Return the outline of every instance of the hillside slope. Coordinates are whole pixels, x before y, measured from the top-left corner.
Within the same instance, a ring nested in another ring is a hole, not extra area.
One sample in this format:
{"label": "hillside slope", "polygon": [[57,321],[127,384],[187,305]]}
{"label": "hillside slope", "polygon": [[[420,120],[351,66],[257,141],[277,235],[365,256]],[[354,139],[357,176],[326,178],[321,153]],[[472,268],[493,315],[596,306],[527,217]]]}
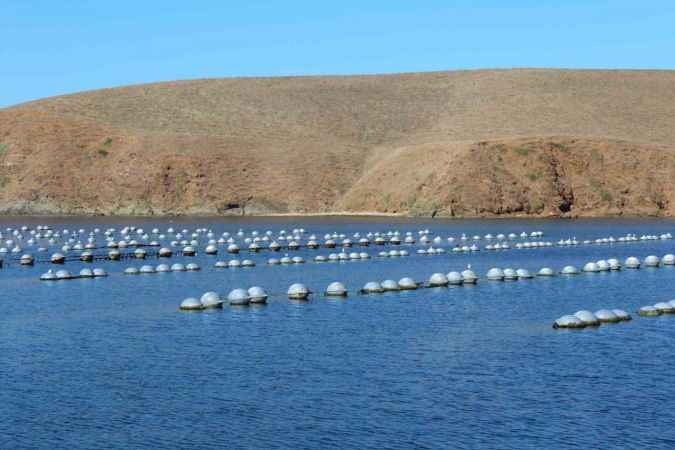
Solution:
{"label": "hillside slope", "polygon": [[101,90],[45,99],[0,110],[0,213],[122,214],[232,214],[378,212],[466,217],[512,215],[539,216],[562,215],[675,215],[675,193],[671,185],[675,169],[675,71],[592,71],[526,69],[512,70],[468,71],[370,76],[214,79],[161,83]]}

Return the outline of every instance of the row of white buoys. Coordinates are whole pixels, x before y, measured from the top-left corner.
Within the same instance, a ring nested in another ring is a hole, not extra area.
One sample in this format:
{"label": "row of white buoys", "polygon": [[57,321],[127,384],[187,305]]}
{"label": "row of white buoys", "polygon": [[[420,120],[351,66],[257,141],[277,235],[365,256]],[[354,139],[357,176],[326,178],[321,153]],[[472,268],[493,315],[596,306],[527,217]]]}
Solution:
{"label": "row of white buoys", "polygon": [[650,255],[645,258],[641,264],[640,260],[636,257],[627,257],[624,263],[624,267],[628,269],[639,269],[643,263],[645,267],[658,267],[662,265],[667,266],[675,265],[675,255],[671,254],[667,254],[660,258],[655,255]]}
{"label": "row of white buoys", "polygon": [[638,309],[638,315],[648,317],[657,316],[663,314],[675,314],[675,299],[667,302],[659,302],[652,306],[644,306]]}
{"label": "row of white buoys", "polygon": [[45,273],[40,276],[40,281],[50,281],[65,280],[81,278],[92,278],[105,277],[108,275],[104,269],[98,268],[91,269],[89,268],[83,268],[78,275],[72,275],[69,271],[65,270],[60,270],[54,271],[50,269]]}
{"label": "row of white buoys", "polygon": [[226,261],[217,261],[214,265],[215,268],[230,268],[249,267],[253,267],[256,265],[255,262],[249,259],[241,260],[237,259]]}
{"label": "row of white buoys", "polygon": [[[322,255],[318,255],[314,258],[314,262],[333,262],[338,261],[357,260],[361,260],[370,259],[370,255],[365,252],[354,252],[348,253],[343,252],[339,253],[332,253],[327,256]],[[396,252],[394,249],[392,252]]]}
{"label": "row of white buoys", "polygon": [[409,252],[405,250],[391,250],[387,252],[383,251],[378,253],[378,256],[381,257],[385,258],[392,257],[402,257],[409,256]]}
{"label": "row of white buoys", "polygon": [[414,290],[418,288],[419,284],[409,277],[403,277],[398,282],[394,280],[385,280],[381,283],[373,282],[369,282],[361,289],[360,293],[376,293],[388,291]]}
{"label": "row of white buoys", "polygon": [[[89,250],[98,248],[121,249],[131,247],[161,247],[163,241],[174,238],[167,247],[183,247],[182,254],[186,256],[192,256],[196,254],[195,248],[200,245],[200,238],[209,239],[203,251],[207,254],[217,254],[219,245],[228,244],[227,251],[234,254],[240,250],[233,235],[225,231],[217,241],[216,236],[210,229],[203,228],[175,230],[171,226],[163,232],[156,228],[149,233],[135,226],[128,226],[118,230],[112,227],[105,230],[96,228],[89,232],[86,244],[80,240],[86,232],[84,229],[70,231],[65,228],[62,232],[30,229],[31,238],[23,242],[30,246],[37,246],[40,242],[49,246],[63,242],[63,252]],[[339,245],[345,249],[356,245],[367,246],[373,243],[377,245],[406,243],[413,244],[415,240],[411,232],[407,232],[403,242],[398,231],[384,233],[370,232],[363,238],[360,233],[354,233],[354,240],[341,233],[326,234],[324,245],[329,248]],[[258,251],[266,247],[260,247],[259,242],[270,242],[269,250],[280,250],[281,246],[274,239],[274,233],[268,229],[262,236],[254,229],[247,238],[242,229],[236,233],[236,238],[247,244],[249,251]],[[284,230],[278,231],[276,240],[287,242],[286,249],[297,249],[303,246],[316,248],[320,246],[315,235],[309,236],[309,240],[304,244],[303,230],[297,229],[289,234]],[[444,240],[439,236],[430,239],[429,230],[420,230],[422,244],[441,244]],[[106,243],[102,247],[96,244],[96,234],[104,234]],[[142,249],[132,254],[141,260],[148,254]],[[162,247],[160,252],[162,257],[171,255],[171,248]],[[6,242],[13,245],[12,253],[20,252],[20,246],[12,240]],[[454,251],[476,251],[477,247],[468,247],[457,247]],[[542,232],[520,233],[527,237],[540,237]],[[22,241],[23,235],[17,230],[13,230],[13,235],[17,237],[17,242]],[[94,256],[86,252],[81,258],[86,261]],[[504,240],[506,236],[499,233],[496,240]],[[121,259],[119,253],[112,253],[113,259]],[[510,233],[509,239],[517,238],[516,233]],[[495,238],[490,234],[485,234],[485,239]],[[448,237],[447,242],[454,243],[454,238]],[[465,241],[469,239],[463,234],[460,240]],[[37,251],[47,251],[46,247],[40,247]],[[475,235],[473,240],[480,240],[481,236]],[[7,248],[1,247],[0,252],[7,252]],[[439,254],[445,250],[436,249]],[[425,254],[433,254],[428,249]],[[116,240],[115,235],[119,235],[120,239]]]}
{"label": "row of white buoys", "polygon": [[[530,249],[543,248],[552,247],[554,243],[547,241],[533,241],[531,242],[517,243],[513,246],[517,249]],[[503,244],[501,249],[504,249]]]}
{"label": "row of white buoys", "polygon": [[[227,302],[232,306],[245,306],[251,304],[262,304],[267,302],[268,294],[262,287],[255,286],[248,289],[237,288],[230,291],[227,297]],[[201,301],[197,301],[193,298],[185,299],[180,306],[180,310],[201,310],[207,308],[207,294],[214,299],[217,294],[210,292],[201,297]],[[304,284],[298,283],[294,283],[288,288],[287,293],[288,298],[292,300],[307,300],[311,292]],[[333,282],[328,285],[324,293],[326,297],[346,297],[348,292],[344,285],[339,282]]]}
{"label": "row of white buoys", "polygon": [[[566,315],[561,317],[554,322],[553,328],[583,328],[587,326],[596,326],[605,323],[614,323],[622,321],[631,320],[631,316],[623,310],[617,309],[610,310],[602,309],[593,313],[589,311],[579,311],[573,315]],[[639,308],[637,312],[639,316],[648,317],[653,317],[665,314],[675,314],[675,299],[667,302],[659,302],[653,305],[644,306]]]}
{"label": "row of white buoys", "polygon": [[[639,238],[633,234],[628,234],[615,239],[613,236],[593,239],[586,239],[582,241],[577,240],[576,237],[566,239],[562,239],[557,242],[557,246],[573,246],[582,245],[603,244],[626,243],[650,240],[656,240],[660,237],[651,235],[649,236],[643,236]],[[672,235],[669,233],[661,235],[661,239],[671,239]]]}
{"label": "row of white buoys", "polygon": [[[472,246],[465,245],[459,246],[461,245],[455,246],[452,250],[452,252],[457,253],[464,252],[464,253],[481,251],[480,250],[480,249],[476,244],[470,245]],[[446,251],[445,250],[441,248],[437,248],[436,250],[435,248],[435,253],[443,253]],[[508,244],[503,244],[502,243],[501,248],[505,248],[504,246]],[[430,248],[426,253],[430,253]]]}
{"label": "row of white buoys", "polygon": [[602,309],[593,313],[589,311],[583,310],[577,312],[573,315],[565,315],[556,320],[553,324],[553,328],[569,328],[571,329],[584,328],[588,326],[598,326],[607,323],[618,323],[618,322],[631,320],[630,314],[620,309]]}
{"label": "row of white buoys", "polygon": [[527,269],[520,268],[516,270],[509,268],[503,269],[494,267],[488,270],[486,277],[489,281],[501,281],[508,280],[529,279],[534,277]]}
{"label": "row of white buoys", "polygon": [[[589,273],[608,271],[620,271],[622,267],[628,269],[639,269],[644,262],[644,267],[658,267],[661,265],[675,265],[675,255],[669,254],[660,259],[654,255],[647,256],[642,263],[638,257],[627,257],[622,265],[616,258],[611,258],[606,260],[592,261],[587,263],[583,266],[582,271]],[[563,268],[561,273],[565,275],[575,275],[579,274],[579,270],[575,266],[568,265]]]}
{"label": "row of white buoys", "polygon": [[[232,306],[246,306],[250,304],[262,304],[266,303],[268,296],[264,289],[257,286],[246,289],[237,288],[229,292],[226,302]],[[211,291],[202,295],[199,300],[192,297],[185,299],[180,305],[179,309],[186,311],[201,311],[206,309],[221,308],[225,302],[218,293]]]}
{"label": "row of white buoys", "polygon": [[[441,273],[435,273],[430,276],[425,286],[431,288],[435,287],[458,286],[464,284],[476,284],[477,278],[473,271],[468,268],[461,273],[454,271],[447,274]],[[405,277],[398,281],[392,280],[385,280],[382,282],[371,281],[367,282],[359,292],[363,294],[367,294],[380,293],[390,291],[415,290],[424,285],[416,282],[413,278]]]}
{"label": "row of white buoys", "polygon": [[180,309],[186,311],[199,311],[209,309],[222,308],[223,304],[223,301],[219,294],[215,292],[207,292],[202,295],[201,299],[197,299],[192,297],[183,300],[180,305]]}
{"label": "row of white buoys", "polygon": [[297,256],[292,257],[288,256],[285,256],[281,258],[272,258],[268,259],[267,264],[270,265],[281,265],[300,264],[304,264],[305,262],[304,258]]}
{"label": "row of white buoys", "polygon": [[198,271],[201,269],[199,265],[195,263],[181,264],[183,263],[176,263],[170,266],[165,264],[161,264],[155,267],[149,265],[145,265],[138,268],[132,266],[125,269],[123,273],[126,275],[151,274],[155,273],[172,272]]}

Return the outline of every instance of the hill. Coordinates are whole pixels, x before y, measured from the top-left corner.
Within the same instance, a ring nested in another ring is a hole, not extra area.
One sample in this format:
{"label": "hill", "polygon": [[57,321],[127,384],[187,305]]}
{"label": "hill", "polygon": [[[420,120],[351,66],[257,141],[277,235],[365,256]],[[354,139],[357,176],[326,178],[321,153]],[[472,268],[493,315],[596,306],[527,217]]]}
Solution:
{"label": "hill", "polygon": [[99,90],[35,101],[0,110],[0,212],[43,214],[240,214],[369,212],[467,217],[492,216],[534,216],[675,215],[675,191],[670,181],[675,175],[675,71],[631,71],[520,69],[332,77],[241,78],[180,81]]}

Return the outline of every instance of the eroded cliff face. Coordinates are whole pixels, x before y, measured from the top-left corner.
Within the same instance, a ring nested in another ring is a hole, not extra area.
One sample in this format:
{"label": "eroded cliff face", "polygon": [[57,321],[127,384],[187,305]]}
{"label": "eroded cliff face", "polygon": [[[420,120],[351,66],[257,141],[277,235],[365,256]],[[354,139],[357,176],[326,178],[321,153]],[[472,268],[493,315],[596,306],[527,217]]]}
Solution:
{"label": "eroded cliff face", "polygon": [[436,73],[365,77],[320,77],[261,79],[201,80],[128,87],[47,99],[0,110],[0,214],[202,215],[304,213],[383,213],[450,217],[549,216],[674,215],[672,182],[675,168],[675,72],[517,70]]}
{"label": "eroded cliff face", "polygon": [[349,210],[372,210],[397,213],[457,217],[530,216],[543,217],[554,216],[583,217],[626,215],[673,216],[675,193],[672,182],[675,178],[675,151],[667,146],[640,145],[619,141],[557,137],[487,141],[453,146],[452,150],[440,144],[406,148],[392,156],[381,160],[370,169],[338,203],[340,207]]}

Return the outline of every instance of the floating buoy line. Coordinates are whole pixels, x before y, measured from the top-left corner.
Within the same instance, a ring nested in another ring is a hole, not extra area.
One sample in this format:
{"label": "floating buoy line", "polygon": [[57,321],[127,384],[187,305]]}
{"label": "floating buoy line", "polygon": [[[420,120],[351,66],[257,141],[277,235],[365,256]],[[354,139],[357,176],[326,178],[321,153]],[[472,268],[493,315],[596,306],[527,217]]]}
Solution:
{"label": "floating buoy line", "polygon": [[[304,228],[296,228],[289,232],[282,230],[275,233],[269,230],[263,233],[254,230],[247,235],[242,229],[235,233],[223,232],[217,240],[214,231],[204,228],[175,230],[172,226],[162,232],[158,227],[148,232],[139,227],[128,226],[121,229],[109,228],[105,230],[96,228],[88,232],[84,229],[54,231],[50,226],[40,225],[35,228],[26,226],[6,229],[7,237],[0,231],[0,246],[3,238],[5,246],[0,248],[0,258],[6,253],[21,254],[27,248],[35,247],[38,253],[48,252],[50,248],[61,246],[50,258],[36,258],[28,252],[5,261],[0,259],[0,269],[15,263],[25,267],[46,263],[60,265],[76,261],[90,263],[98,261],[123,261],[133,259],[172,258],[175,254],[189,257],[196,256],[200,247],[205,255],[214,256],[223,251],[236,255],[244,248],[253,254],[263,251],[275,252],[325,248],[343,248],[341,252],[317,256],[307,261],[301,256],[270,257],[266,265],[281,265],[368,260],[415,255],[425,256],[480,251],[477,242],[487,241],[486,250],[532,249],[553,247],[555,243],[534,240],[543,237],[542,231],[477,235],[462,233],[460,238],[433,236],[428,229],[402,233],[398,231],[381,232],[353,233],[351,237],[341,233],[324,234],[322,239],[315,234],[308,234]],[[555,246],[571,246],[591,244],[606,244],[673,239],[669,232],[658,235],[645,235],[627,234],[618,238],[610,237],[579,241],[575,238],[560,239]],[[412,253],[405,249],[393,249],[372,255],[366,252],[346,251],[352,247],[386,246],[425,245]],[[256,267],[256,263],[252,259],[234,260],[213,263],[214,268]],[[130,268],[123,273],[131,274],[142,271]],[[455,245],[447,250],[439,245]],[[148,268],[142,273],[153,273]],[[100,244],[101,239],[105,239],[105,245]]]}
{"label": "floating buoy line", "polygon": [[[193,257],[201,253],[210,257],[223,253],[234,255],[244,252],[255,254],[262,252],[286,253],[281,257],[271,256],[264,265],[289,265],[352,261],[362,261],[413,256],[423,256],[490,251],[517,250],[588,245],[602,245],[671,240],[672,233],[613,236],[581,240],[572,237],[555,241],[542,241],[543,232],[473,235],[463,233],[458,237],[443,237],[426,230],[402,233],[398,231],[354,233],[350,236],[343,233],[309,234],[302,228],[278,231],[224,232],[218,236],[210,229],[203,228],[175,230],[172,226],[163,231],[155,228],[148,232],[139,227],[81,229],[56,231],[45,225],[34,227],[6,228],[0,235],[0,269],[16,264],[26,268],[41,264],[63,265],[74,262],[122,261],[171,258],[178,256]],[[490,268],[483,278],[490,282],[500,282],[559,276],[576,276],[586,273],[653,268],[675,265],[675,254],[649,255],[645,258],[629,257],[622,261],[613,258],[588,262],[579,268],[570,264],[558,271],[546,266],[535,272],[522,268]],[[220,308],[226,303],[235,306],[264,303],[270,298],[285,296],[291,300],[306,301],[313,295],[342,298],[349,296],[349,290],[343,283],[336,281],[316,293],[300,283],[290,286],[286,293],[267,293],[262,287],[240,288],[234,290],[224,299],[214,292],[205,293],[199,299],[189,298],[179,305],[181,310],[200,310]],[[370,281],[352,293],[358,295],[369,295],[390,292],[469,285],[477,283],[479,278],[468,266],[466,270],[432,274],[426,281],[420,282],[406,276],[398,280]],[[582,311],[559,318],[554,323],[555,328],[579,328],[629,320],[631,316],[621,309]],[[202,270],[198,264],[177,262],[173,264],[130,266],[123,269],[123,275],[140,275],[173,272],[192,272]],[[54,281],[108,277],[105,269],[84,267],[74,274],[64,269],[51,269],[41,275],[39,280]],[[650,317],[675,313],[675,300],[642,307],[636,312],[638,316]],[[258,264],[254,259],[236,258],[227,261],[219,260],[213,263],[212,268],[253,268]],[[306,260],[303,256],[293,256],[288,253],[307,249],[316,250],[322,249],[341,249],[337,253],[320,254]],[[364,249],[391,246],[396,248],[369,253]],[[31,250],[38,255],[52,252],[49,257],[35,257]],[[404,246],[419,248],[409,251]]]}

